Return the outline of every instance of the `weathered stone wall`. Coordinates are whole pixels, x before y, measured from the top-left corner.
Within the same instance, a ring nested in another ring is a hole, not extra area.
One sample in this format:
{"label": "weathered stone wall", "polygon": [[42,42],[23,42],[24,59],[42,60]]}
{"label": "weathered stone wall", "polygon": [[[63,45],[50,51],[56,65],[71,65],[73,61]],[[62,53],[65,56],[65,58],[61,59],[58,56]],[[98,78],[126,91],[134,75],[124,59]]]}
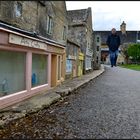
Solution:
{"label": "weathered stone wall", "polygon": [[54,3],[53,8],[55,13],[54,26],[54,34],[53,38],[61,43],[65,43],[66,44],[67,39],[64,40],[63,37],[63,30],[65,25],[66,29],[66,39],[67,37],[68,24],[67,19],[66,6],[64,1],[53,1],[53,5]]}
{"label": "weathered stone wall", "polygon": [[92,48],[93,48],[93,44],[92,33],[93,32],[92,27],[92,13],[91,8],[88,8],[88,12],[87,10],[88,14],[86,26],[87,28],[87,36],[86,34],[87,38],[87,43],[89,43],[89,47]]}
{"label": "weathered stone wall", "polygon": [[[66,34],[68,28],[67,23],[66,10],[66,6],[65,1],[43,1],[44,5],[37,1],[4,1],[0,1],[0,20],[10,24],[14,26],[28,31],[32,31],[36,32],[40,35],[41,35],[50,39],[52,39],[58,42],[66,45],[66,40],[68,39],[63,39],[63,31],[64,25],[66,28]],[[53,25],[53,27],[52,25],[53,30],[51,35],[47,34],[47,15],[48,15],[52,17]],[[22,6],[22,14],[20,17],[16,17],[15,12],[15,7],[17,3],[17,2],[21,4]]]}
{"label": "weathered stone wall", "polygon": [[[34,31],[36,28],[37,12],[37,2],[29,1],[1,1],[0,4],[0,20],[1,20],[10,24],[16,27],[30,31]],[[16,17],[15,7],[16,7],[17,2],[21,4],[22,6],[22,16],[18,17]]]}
{"label": "weathered stone wall", "polygon": [[90,49],[93,50],[93,46],[92,33],[92,15],[91,8],[87,8],[89,9],[74,10],[66,12],[68,13],[68,25],[69,23],[68,30],[68,37],[74,39],[80,44],[81,52],[84,53],[85,59],[84,63],[83,68],[84,66],[84,73],[86,73],[85,67],[85,63],[89,63],[87,62],[85,62],[86,60],[86,51],[88,47],[90,51]]}
{"label": "weathered stone wall", "polygon": [[[38,8],[38,19],[37,32],[39,32],[39,34],[50,39],[52,39],[58,42],[66,45],[66,39],[63,39],[63,29],[65,25],[66,29],[66,33],[67,35],[68,26],[66,14],[66,6],[64,1],[45,1],[45,4],[46,6],[39,5]],[[51,16],[52,18],[53,23],[52,30],[52,34],[47,34],[47,15]]]}
{"label": "weathered stone wall", "polygon": [[81,50],[84,54],[86,50],[86,47],[90,46],[88,47],[92,48],[93,47],[92,36],[92,19],[91,8],[86,9],[78,10],[68,11],[68,20],[69,24],[68,35],[70,38],[74,39],[81,44]]}
{"label": "weathered stone wall", "polygon": [[76,26],[72,27],[74,26],[69,26],[68,31],[68,37],[74,40],[80,44],[82,54],[83,53],[85,53],[87,45],[86,32],[86,27],[82,26]]}

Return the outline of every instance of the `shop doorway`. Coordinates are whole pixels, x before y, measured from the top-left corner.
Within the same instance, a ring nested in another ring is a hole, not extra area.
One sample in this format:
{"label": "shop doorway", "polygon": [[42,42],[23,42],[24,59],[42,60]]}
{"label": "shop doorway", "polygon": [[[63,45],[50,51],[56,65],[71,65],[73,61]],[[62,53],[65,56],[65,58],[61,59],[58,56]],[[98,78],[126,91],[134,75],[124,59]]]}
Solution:
{"label": "shop doorway", "polygon": [[52,87],[56,86],[57,80],[57,55],[52,55],[51,62],[51,87]]}

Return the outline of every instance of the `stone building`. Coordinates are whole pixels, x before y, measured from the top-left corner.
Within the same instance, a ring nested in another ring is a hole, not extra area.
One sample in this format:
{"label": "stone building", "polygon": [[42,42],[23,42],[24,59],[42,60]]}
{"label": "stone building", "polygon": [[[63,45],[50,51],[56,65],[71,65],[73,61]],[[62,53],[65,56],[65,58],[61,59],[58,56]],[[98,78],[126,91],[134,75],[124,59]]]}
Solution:
{"label": "stone building", "polygon": [[77,45],[79,44],[69,39],[67,40],[66,55],[66,79],[70,79],[78,76],[79,61],[80,46],[81,45]]}
{"label": "stone building", "polygon": [[0,20],[2,21],[10,24],[21,29],[39,34],[40,35],[48,38],[63,44],[66,45],[67,41],[66,37],[67,31],[68,26],[67,28],[66,10],[66,6],[65,2],[59,1],[34,1],[8,1],[10,2],[4,1],[0,1]]}
{"label": "stone building", "polygon": [[65,50],[67,42],[67,30],[68,28],[66,14],[66,6],[65,1],[0,1],[0,67],[1,65],[0,74],[0,109],[21,101],[43,91],[47,90],[54,86],[60,84],[65,78],[66,50]]}
{"label": "stone building", "polygon": [[[120,37],[121,41],[121,44],[119,48],[119,52],[118,63],[125,63],[125,59],[121,50],[123,50],[123,47],[128,46],[125,44],[136,43],[139,41],[140,37],[140,35],[138,31],[136,31],[130,30],[132,31],[126,30],[126,24],[124,21],[120,26],[120,30],[117,31],[117,33]],[[109,61],[109,50],[107,45],[106,44],[107,37],[110,33],[111,35],[111,30],[109,31],[94,31],[94,35],[100,35],[101,37],[101,59],[102,63],[107,63],[108,65]]]}
{"label": "stone building", "polygon": [[81,53],[85,54],[84,55],[83,73],[85,73],[92,70],[92,63],[93,49],[92,32],[92,15],[91,8],[86,8],[88,9],[72,10],[67,11],[68,21],[68,37],[73,40],[74,40],[80,44]]}

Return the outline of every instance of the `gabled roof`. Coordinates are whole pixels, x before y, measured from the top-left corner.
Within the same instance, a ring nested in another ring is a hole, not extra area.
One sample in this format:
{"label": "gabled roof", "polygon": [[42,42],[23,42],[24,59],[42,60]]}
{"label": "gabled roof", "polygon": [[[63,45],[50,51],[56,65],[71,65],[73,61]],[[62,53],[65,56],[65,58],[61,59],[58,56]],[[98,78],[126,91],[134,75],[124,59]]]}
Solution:
{"label": "gabled roof", "polygon": [[70,38],[68,38],[67,41],[68,42],[75,45],[80,48],[80,45],[77,41]]}
{"label": "gabled roof", "polygon": [[70,23],[75,24],[73,23],[78,24],[85,22],[86,22],[86,21],[88,17],[88,13],[90,8],[88,8],[86,9],[72,10],[68,10],[67,13],[68,19],[68,23]]}

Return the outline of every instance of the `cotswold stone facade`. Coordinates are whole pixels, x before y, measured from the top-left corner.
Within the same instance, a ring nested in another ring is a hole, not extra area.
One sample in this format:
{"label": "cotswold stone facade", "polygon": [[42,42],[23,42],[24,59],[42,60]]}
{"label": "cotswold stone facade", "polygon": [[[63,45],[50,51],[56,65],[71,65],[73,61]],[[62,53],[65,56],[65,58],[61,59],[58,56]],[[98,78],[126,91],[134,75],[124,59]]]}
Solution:
{"label": "cotswold stone facade", "polygon": [[37,12],[38,11],[37,9],[37,5],[40,5],[36,3],[38,2],[30,1],[0,1],[0,20],[10,24],[16,27],[30,31],[34,31],[36,30],[37,22],[37,14],[38,16]]}
{"label": "cotswold stone facade", "polygon": [[[0,1],[0,20],[4,22],[8,23],[16,27],[29,31],[34,32],[40,35],[48,38],[63,44],[66,45],[67,41],[67,31],[68,25],[67,27],[66,9],[66,5],[64,1]],[[50,26],[50,30],[48,26],[48,25],[49,24]]]}
{"label": "cotswold stone facade", "polygon": [[81,64],[79,59],[80,49],[80,45],[78,45],[78,43],[73,41],[69,39],[67,40],[66,55],[66,59],[67,57],[66,62],[66,79],[70,79],[78,76],[82,76],[80,75],[79,74],[83,68],[82,69]]}
{"label": "cotswold stone facade", "polygon": [[74,10],[67,11],[68,19],[68,36],[69,38],[74,40],[80,44],[80,48],[82,53],[84,53],[84,73],[88,72],[88,71],[92,70],[92,61],[93,49],[92,32],[92,19],[91,8],[86,9]]}

